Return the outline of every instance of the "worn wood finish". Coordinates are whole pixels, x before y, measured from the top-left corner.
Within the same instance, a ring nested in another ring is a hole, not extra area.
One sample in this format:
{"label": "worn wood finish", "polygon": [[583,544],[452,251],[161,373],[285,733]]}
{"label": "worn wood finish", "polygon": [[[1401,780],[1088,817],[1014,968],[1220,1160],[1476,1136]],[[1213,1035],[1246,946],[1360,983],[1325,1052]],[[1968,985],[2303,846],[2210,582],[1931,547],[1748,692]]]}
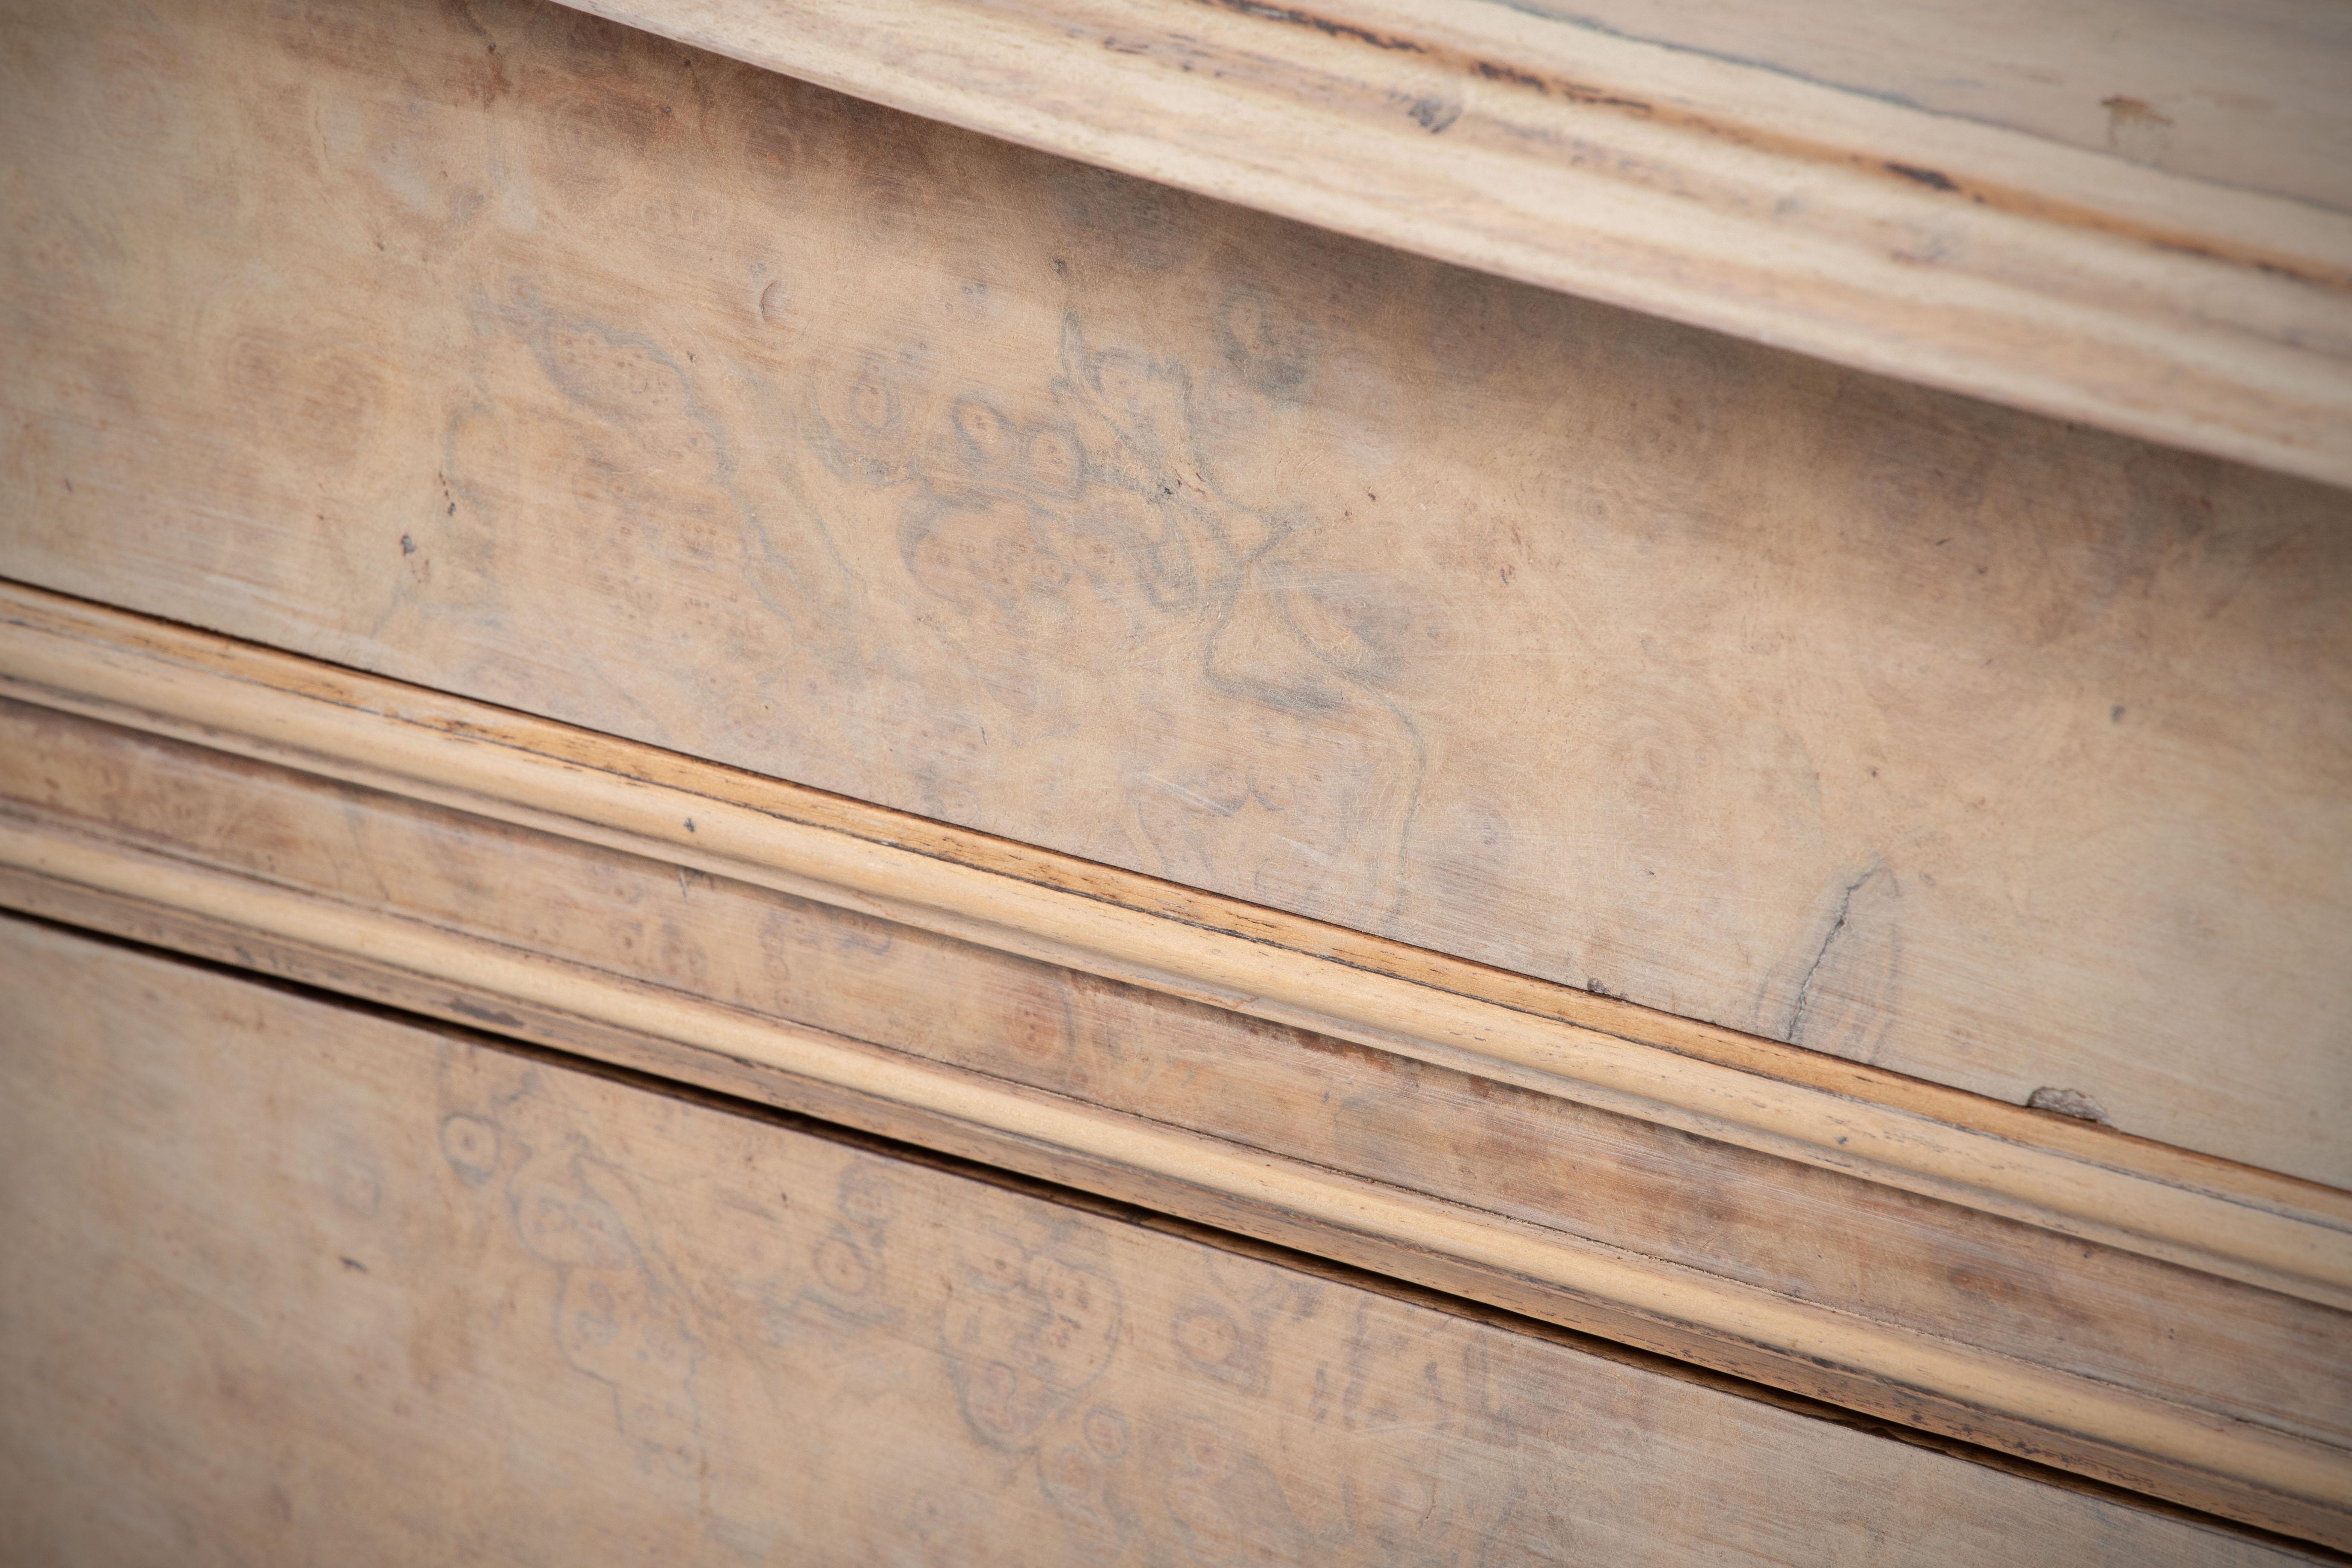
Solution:
{"label": "worn wood finish", "polygon": [[2327,0],[1943,7],[1759,0],[1730,5],[1328,0],[1300,5],[1150,0],[853,4],[838,0],[586,0],[583,8],[925,115],[1441,258],[1978,395],[2343,483],[2352,479],[2352,124],[2344,109],[2352,31]]}
{"label": "worn wood finish", "polygon": [[[1264,1230],[1279,1239],[1502,1301],[1551,1319],[2290,1530],[2352,1542],[2333,1498],[2352,1489],[2352,1316],[1652,1124],[741,882],[37,710],[0,703],[0,860],[133,898],[129,910],[91,907],[43,885],[0,884],[0,900],[378,994],[384,963],[410,977],[393,999],[613,1056],[611,1038],[572,1019],[655,1035],[878,1100],[883,1130],[940,1142],[935,1124],[891,1120],[912,1110],[1013,1138],[972,1152],[1165,1209]],[[855,1039],[964,1072],[926,1075],[843,1047]],[[1024,1087],[1113,1113],[1077,1114],[1022,1096]],[[194,936],[144,924],[156,912],[197,918]],[[1440,1200],[1436,1209],[1392,1201],[1398,1189]],[[772,1024],[805,1025],[836,1038],[831,1046]],[[1367,1236],[1405,1246],[1364,1253]]]}
{"label": "worn wood finish", "polygon": [[1973,405],[1462,273],[919,123],[551,8],[262,10],[194,1],[142,12],[34,5],[9,25],[1,571],[2011,1100],[2075,1090],[2128,1131],[2341,1185],[2352,1182],[2347,1066],[2352,534],[2342,493]]}
{"label": "worn wood finish", "polygon": [[701,1104],[675,1100],[449,1036],[11,921],[0,921],[0,984],[16,1002],[0,1038],[0,1231],[14,1266],[0,1274],[0,1538],[12,1560],[152,1563],[486,1560],[972,1563],[1723,1561],[2284,1563],[2286,1549],[1995,1470],[1363,1288]]}

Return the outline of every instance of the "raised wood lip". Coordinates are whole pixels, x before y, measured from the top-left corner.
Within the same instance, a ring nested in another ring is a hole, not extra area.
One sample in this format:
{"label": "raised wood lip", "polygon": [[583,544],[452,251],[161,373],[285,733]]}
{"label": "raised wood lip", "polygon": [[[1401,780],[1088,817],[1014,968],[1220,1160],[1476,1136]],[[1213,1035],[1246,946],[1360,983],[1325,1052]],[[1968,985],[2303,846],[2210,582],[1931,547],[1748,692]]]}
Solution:
{"label": "raised wood lip", "polygon": [[578,9],[902,110],[1428,256],[1760,341],[1863,369],[2342,485],[2352,485],[2352,216],[2304,201],[2167,173],[2002,127],[1500,5],[1431,6],[1381,0],[1265,5],[1212,0],[1043,0],[921,5],[911,0],[568,0]]}
{"label": "raised wood lip", "polygon": [[2352,1194],[1703,1024],[569,726],[29,587],[0,581],[0,691],[31,701],[761,885],[1614,1110],[2343,1309],[2352,1308]]}

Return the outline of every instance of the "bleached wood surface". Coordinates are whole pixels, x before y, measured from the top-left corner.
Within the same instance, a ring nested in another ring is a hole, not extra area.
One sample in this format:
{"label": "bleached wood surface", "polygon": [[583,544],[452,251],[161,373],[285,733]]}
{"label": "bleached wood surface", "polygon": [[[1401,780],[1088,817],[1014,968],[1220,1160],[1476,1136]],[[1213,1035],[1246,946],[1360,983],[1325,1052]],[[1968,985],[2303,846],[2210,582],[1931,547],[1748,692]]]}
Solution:
{"label": "bleached wood surface", "polygon": [[0,1040],[0,1544],[11,1560],[123,1563],[511,1562],[1031,1563],[1511,1562],[2281,1564],[2294,1555],[2210,1528],[2053,1487],[1331,1279],[422,1028],[11,920],[0,920],[0,985],[14,999]]}
{"label": "bleached wood surface", "polygon": [[551,6],[259,8],[180,0],[142,11],[23,5],[8,23],[0,422],[0,572],[2011,1101],[2071,1091],[2129,1132],[2338,1185],[2351,1184],[2352,730],[2352,504],[2343,492],[1968,402],[1429,263],[911,120]]}

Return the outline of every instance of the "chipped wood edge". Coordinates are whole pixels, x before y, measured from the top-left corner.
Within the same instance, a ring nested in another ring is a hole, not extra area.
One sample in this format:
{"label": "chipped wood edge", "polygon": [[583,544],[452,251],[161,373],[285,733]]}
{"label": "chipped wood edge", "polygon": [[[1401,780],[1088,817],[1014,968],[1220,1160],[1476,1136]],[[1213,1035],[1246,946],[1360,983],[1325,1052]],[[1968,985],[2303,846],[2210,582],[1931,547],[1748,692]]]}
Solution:
{"label": "chipped wood edge", "polygon": [[16,584],[0,584],[0,691],[18,699],[667,862],[1309,1030],[1979,1210],[2334,1307],[2352,1310],[2352,1194],[1526,978],[723,767]]}
{"label": "chipped wood edge", "polygon": [[1389,0],[1334,0],[1301,6],[1187,0],[567,0],[578,9],[886,105],[1418,253],[1763,342],[1848,365],[2341,485],[2352,485],[2352,215],[2136,166],[2110,156],[1743,65],[1490,6],[1432,7]]}
{"label": "chipped wood edge", "polygon": [[[769,1098],[821,1114],[847,1109],[850,1124],[902,1135],[910,1121],[952,1152],[1009,1161],[1011,1167],[1486,1300],[1551,1321],[2329,1545],[2352,1547],[2352,1452],[1924,1333],[1804,1302],[1622,1248],[877,1046],[737,1009],[434,925],[0,813],[0,892],[35,908],[94,899],[119,910],[161,911],[207,929],[250,963],[254,939],[281,963],[308,956],[338,982],[356,974],[395,997],[438,990],[455,1005],[443,1011],[625,1065],[676,1071],[678,1046],[709,1058],[691,1082],[751,1071]],[[788,1084],[814,1087],[815,1104]]]}

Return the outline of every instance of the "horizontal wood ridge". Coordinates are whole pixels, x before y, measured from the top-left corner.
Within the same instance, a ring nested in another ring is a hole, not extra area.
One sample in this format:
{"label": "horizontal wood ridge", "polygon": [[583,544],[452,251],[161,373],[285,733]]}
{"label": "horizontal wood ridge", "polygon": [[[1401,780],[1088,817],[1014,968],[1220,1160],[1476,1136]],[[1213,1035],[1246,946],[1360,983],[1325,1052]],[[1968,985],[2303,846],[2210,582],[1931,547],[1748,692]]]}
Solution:
{"label": "horizontal wood ridge", "polygon": [[9,694],[49,704],[764,886],[1515,1083],[2336,1306],[2352,1309],[2352,1195],[1535,980],[659,751],[6,584],[0,593],[0,675]]}
{"label": "horizontal wood ridge", "polygon": [[743,1091],[1143,1202],[2315,1539],[2352,1544],[2352,1432],[2344,1428],[2352,1205],[2343,1194],[789,785],[14,585],[0,593],[0,860],[5,901]]}
{"label": "horizontal wood ridge", "polygon": [[[1131,0],[1035,0],[1017,5],[839,4],[836,0],[588,0],[578,8],[897,108],[1418,252],[1891,374],[2345,485],[2352,476],[2352,220],[2325,174],[2273,192],[2259,174],[2341,154],[2346,129],[2318,90],[2293,101],[2291,79],[2326,41],[2226,23],[2172,51],[2258,80],[2296,129],[2213,137],[2211,175],[2171,172],[2141,133],[2169,136],[2173,120],[2124,90],[2108,95],[2106,143],[1926,107],[1864,81],[1839,85],[1669,37],[1648,38],[1535,7],[1359,0],[1300,6]],[[2063,26],[2035,16],[2033,68],[2119,69],[2105,35],[2066,61]],[[1937,46],[1906,36],[1892,58],[1861,65],[1895,74]]]}

